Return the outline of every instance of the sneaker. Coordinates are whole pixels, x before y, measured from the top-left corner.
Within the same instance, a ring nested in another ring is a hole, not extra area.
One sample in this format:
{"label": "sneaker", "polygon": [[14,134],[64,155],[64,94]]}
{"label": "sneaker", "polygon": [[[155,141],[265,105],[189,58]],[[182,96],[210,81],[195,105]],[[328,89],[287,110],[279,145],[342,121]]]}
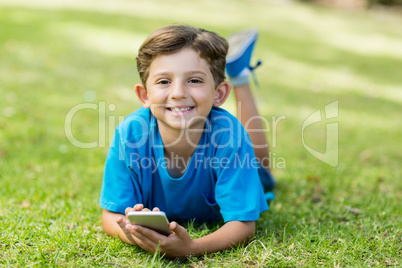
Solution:
{"label": "sneaker", "polygon": [[232,84],[235,86],[249,83],[249,73],[262,63],[258,61],[257,65],[253,67],[250,66],[250,62],[252,54],[256,41],[258,37],[258,31],[253,28],[238,32],[228,37],[229,48],[228,53],[226,60],[226,71]]}

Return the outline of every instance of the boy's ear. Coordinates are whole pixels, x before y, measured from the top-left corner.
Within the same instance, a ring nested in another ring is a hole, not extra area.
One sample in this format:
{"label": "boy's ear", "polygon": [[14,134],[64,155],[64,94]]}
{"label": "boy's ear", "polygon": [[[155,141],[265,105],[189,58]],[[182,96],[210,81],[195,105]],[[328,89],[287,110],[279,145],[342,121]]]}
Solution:
{"label": "boy's ear", "polygon": [[217,86],[214,100],[213,105],[215,106],[219,106],[223,104],[226,100],[231,90],[231,84],[227,81],[223,81]]}
{"label": "boy's ear", "polygon": [[148,97],[148,93],[143,84],[136,84],[135,87],[135,92],[138,98],[142,104],[144,108],[150,108],[150,102]]}

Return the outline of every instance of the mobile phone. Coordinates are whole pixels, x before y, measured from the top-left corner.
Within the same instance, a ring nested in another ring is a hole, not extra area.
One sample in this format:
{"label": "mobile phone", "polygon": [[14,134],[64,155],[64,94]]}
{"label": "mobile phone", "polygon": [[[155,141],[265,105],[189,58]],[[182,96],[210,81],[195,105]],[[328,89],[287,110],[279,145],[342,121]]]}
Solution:
{"label": "mobile phone", "polygon": [[132,224],[140,225],[156,231],[161,234],[168,236],[172,232],[169,228],[169,223],[166,216],[164,212],[158,211],[130,211],[127,215],[128,218]]}

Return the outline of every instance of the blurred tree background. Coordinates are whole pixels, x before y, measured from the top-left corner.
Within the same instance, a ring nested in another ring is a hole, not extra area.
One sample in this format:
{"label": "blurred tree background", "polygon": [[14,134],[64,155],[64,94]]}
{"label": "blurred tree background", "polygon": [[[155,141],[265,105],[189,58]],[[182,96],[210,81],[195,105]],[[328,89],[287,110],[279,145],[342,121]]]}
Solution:
{"label": "blurred tree background", "polygon": [[378,4],[387,5],[402,5],[402,0],[370,0],[369,2]]}
{"label": "blurred tree background", "polygon": [[402,0],[302,0],[300,1],[307,2],[315,2],[329,5],[342,7],[351,8],[361,8],[365,7],[370,8],[374,6],[386,6],[395,8],[399,7],[400,9],[402,6]]}

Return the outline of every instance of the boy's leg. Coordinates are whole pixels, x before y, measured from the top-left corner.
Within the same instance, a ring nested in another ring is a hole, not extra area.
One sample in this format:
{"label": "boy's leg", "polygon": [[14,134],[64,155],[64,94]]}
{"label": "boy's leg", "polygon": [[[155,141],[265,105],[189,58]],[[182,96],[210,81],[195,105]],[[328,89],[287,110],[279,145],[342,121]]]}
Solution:
{"label": "boy's leg", "polygon": [[[269,153],[267,140],[265,134],[252,92],[249,84],[250,78],[250,72],[253,68],[249,66],[251,58],[258,35],[257,29],[248,29],[236,33],[228,37],[229,49],[227,58],[226,71],[233,86],[237,105],[238,118],[246,129],[254,146],[254,151],[257,158],[264,164],[269,158]],[[269,171],[269,164],[264,165]]]}
{"label": "boy's leg", "polygon": [[[262,165],[259,169],[259,174],[265,191],[271,191],[274,187],[276,183],[270,171],[270,158],[268,143],[258,110],[249,83],[250,72],[255,68],[250,67],[250,61],[254,46],[258,36],[257,30],[251,29],[236,33],[228,38],[229,48],[226,67],[226,71],[234,88],[234,92],[237,105],[238,113],[237,117],[246,129],[254,146],[255,155]],[[273,199],[273,196],[267,196],[267,199]]]}
{"label": "boy's leg", "polygon": [[270,171],[269,162],[269,148],[266,136],[265,128],[263,128],[260,116],[258,112],[256,104],[249,84],[244,84],[242,85],[234,86],[234,93],[236,101],[237,107],[237,117],[246,129],[250,137],[254,150],[256,156],[267,170]]}

